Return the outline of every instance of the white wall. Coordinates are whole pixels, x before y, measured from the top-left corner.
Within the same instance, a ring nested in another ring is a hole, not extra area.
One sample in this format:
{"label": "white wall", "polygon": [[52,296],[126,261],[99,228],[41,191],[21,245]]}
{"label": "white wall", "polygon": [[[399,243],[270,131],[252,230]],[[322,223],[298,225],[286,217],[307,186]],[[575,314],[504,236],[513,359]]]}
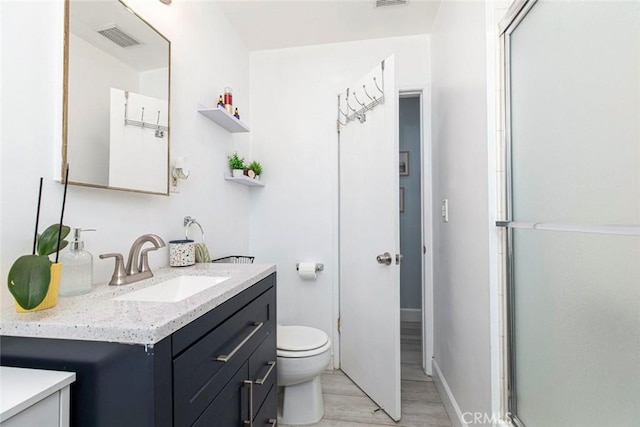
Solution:
{"label": "white wall", "polygon": [[162,99],[168,99],[168,87],[166,83],[170,78],[168,68],[161,68],[159,69],[144,71],[139,73],[139,92],[144,95]]}
{"label": "white wall", "polygon": [[[251,157],[264,165],[263,179],[267,187],[252,192],[250,248],[257,259],[274,262],[278,265],[279,288],[278,293],[278,321],[284,324],[293,323],[320,328],[329,334],[334,344],[334,354],[338,353],[336,329],[338,288],[337,145],[336,121],[337,117],[337,93],[343,91],[346,84],[367,72],[393,53],[398,64],[399,88],[424,88],[430,81],[429,36],[412,36],[276,50],[251,52],[251,128],[252,148]],[[296,275],[295,264],[300,261],[315,261],[324,263],[325,268],[316,281],[303,281]],[[361,159],[366,162],[366,152]]]}
{"label": "white wall", "polygon": [[[223,180],[228,154],[236,150],[248,152],[248,135],[232,135],[195,111],[198,101],[214,104],[226,85],[233,87],[235,103],[243,110],[243,121],[251,123],[249,109],[249,55],[215,3],[174,1],[169,7],[158,1],[129,0],[127,4],[172,41],[171,125],[171,156],[187,156],[192,173],[188,181],[181,183],[181,192],[170,197],[157,196],[69,186],[64,223],[73,226],[98,228],[98,232],[86,234],[86,248],[95,255],[95,281],[108,281],[113,269],[113,260],[99,260],[96,255],[107,252],[127,253],[132,242],[143,233],[156,233],[166,240],[182,236],[182,216],[191,215],[198,219],[207,232],[209,248],[213,256],[247,252],[249,227],[249,189]],[[63,2],[57,1],[3,1],[1,23],[2,57],[2,104],[1,167],[0,272],[3,304],[9,302],[5,279],[12,263],[18,256],[30,252],[39,177],[44,175],[45,183],[41,219],[42,228],[58,220],[63,187],[57,182],[59,165],[54,159],[59,156],[61,135]],[[152,268],[168,264],[167,250],[149,255]]]}
{"label": "white wall", "polygon": [[[487,31],[493,36],[493,28],[488,29],[485,2],[442,1],[432,34],[433,117],[432,125],[434,197],[434,297],[435,345],[434,368],[447,408],[454,425],[465,424],[460,418],[461,412],[481,412],[490,417],[492,412],[492,374],[491,342],[493,263],[497,260],[492,247],[495,237],[491,233],[495,212],[494,196],[495,182],[495,143],[487,138],[495,123],[494,112],[488,106],[495,97],[495,86],[489,83],[488,69],[493,70],[494,64],[487,56],[493,46],[487,38]],[[449,200],[449,223],[442,223],[440,213],[440,201],[445,198]]]}
{"label": "white wall", "polygon": [[70,165],[70,181],[109,186],[110,88],[139,92],[139,73],[126,64],[75,35],[69,33],[69,69],[68,112],[69,116],[67,160]]}

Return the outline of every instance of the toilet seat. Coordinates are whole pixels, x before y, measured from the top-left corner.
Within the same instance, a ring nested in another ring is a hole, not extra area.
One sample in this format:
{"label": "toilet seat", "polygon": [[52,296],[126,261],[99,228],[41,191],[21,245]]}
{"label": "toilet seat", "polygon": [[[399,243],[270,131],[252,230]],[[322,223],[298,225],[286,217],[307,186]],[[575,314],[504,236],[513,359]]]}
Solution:
{"label": "toilet seat", "polygon": [[277,330],[277,356],[280,357],[294,358],[311,357],[322,353],[326,351],[331,347],[331,343],[327,334],[320,330],[314,328],[302,326],[284,326],[278,325]]}

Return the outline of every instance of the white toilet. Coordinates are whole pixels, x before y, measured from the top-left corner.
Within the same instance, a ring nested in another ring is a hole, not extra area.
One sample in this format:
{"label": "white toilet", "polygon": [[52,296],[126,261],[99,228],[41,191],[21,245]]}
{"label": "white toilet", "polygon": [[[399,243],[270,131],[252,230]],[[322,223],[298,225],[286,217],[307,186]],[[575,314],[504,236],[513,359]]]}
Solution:
{"label": "white toilet", "polygon": [[302,326],[285,326],[277,325],[277,386],[284,386],[284,399],[281,423],[298,425],[313,424],[319,422],[324,414],[324,406],[321,385],[319,376],[329,365],[331,358],[331,341],[326,333],[314,328]]}

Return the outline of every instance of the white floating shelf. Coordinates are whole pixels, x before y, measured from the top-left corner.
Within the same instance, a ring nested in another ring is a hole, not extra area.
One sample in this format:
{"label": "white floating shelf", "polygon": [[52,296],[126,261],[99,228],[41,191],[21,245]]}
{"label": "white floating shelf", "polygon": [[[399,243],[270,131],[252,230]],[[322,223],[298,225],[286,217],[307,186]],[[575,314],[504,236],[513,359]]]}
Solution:
{"label": "white floating shelf", "polygon": [[218,107],[207,107],[199,103],[198,106],[198,112],[204,115],[208,118],[232,133],[243,132],[249,132],[249,127],[231,114],[226,111],[226,109]]}
{"label": "white floating shelf", "polygon": [[238,177],[234,177],[228,173],[225,172],[224,179],[230,181],[243,185],[251,187],[265,187],[265,184],[259,180],[246,176]]}

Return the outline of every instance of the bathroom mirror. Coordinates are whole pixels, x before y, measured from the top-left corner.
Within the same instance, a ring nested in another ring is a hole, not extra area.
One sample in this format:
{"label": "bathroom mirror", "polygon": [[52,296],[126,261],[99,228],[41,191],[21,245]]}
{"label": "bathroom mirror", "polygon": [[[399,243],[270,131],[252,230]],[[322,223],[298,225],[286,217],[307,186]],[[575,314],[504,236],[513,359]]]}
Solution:
{"label": "bathroom mirror", "polygon": [[65,181],[64,171],[69,164],[69,184],[165,195],[169,194],[170,41],[120,0],[65,0],[65,38],[62,160],[62,181]]}

